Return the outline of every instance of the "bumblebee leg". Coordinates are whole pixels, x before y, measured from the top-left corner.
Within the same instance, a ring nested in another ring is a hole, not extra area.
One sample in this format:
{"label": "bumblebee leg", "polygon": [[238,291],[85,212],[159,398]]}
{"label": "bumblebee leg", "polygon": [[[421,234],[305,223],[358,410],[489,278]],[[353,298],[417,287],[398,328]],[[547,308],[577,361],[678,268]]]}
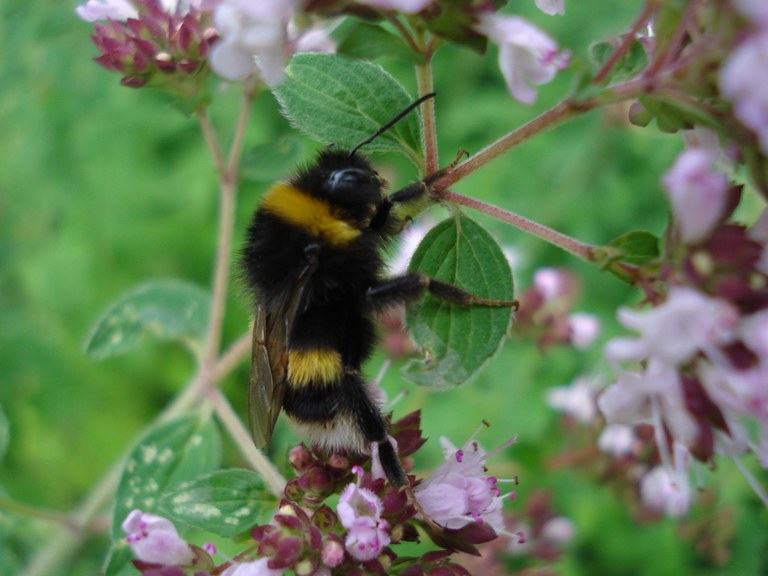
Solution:
{"label": "bumblebee leg", "polygon": [[512,307],[517,309],[519,303],[515,300],[504,300],[490,299],[476,296],[460,288],[419,273],[413,273],[390,279],[378,285],[368,288],[367,295],[377,308],[385,308],[394,304],[416,300],[427,291],[433,295],[449,302],[465,306],[477,305],[495,307]]}
{"label": "bumblebee leg", "polygon": [[393,207],[397,204],[407,203],[422,198],[424,194],[429,193],[429,186],[438,179],[457,165],[463,156],[467,155],[466,150],[459,150],[456,158],[447,166],[442,168],[418,181],[411,184],[389,195],[382,203],[377,212],[373,217],[369,225],[372,230],[381,230],[388,226],[390,214]]}

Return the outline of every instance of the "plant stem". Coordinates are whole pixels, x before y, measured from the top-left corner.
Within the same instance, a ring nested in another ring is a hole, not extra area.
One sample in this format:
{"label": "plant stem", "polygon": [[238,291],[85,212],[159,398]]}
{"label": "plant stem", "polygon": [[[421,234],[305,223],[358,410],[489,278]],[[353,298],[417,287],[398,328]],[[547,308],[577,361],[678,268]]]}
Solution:
{"label": "plant stem", "polygon": [[554,245],[584,260],[591,262],[595,261],[595,253],[597,247],[580,242],[572,238],[514,213],[499,208],[476,199],[452,192],[445,192],[439,197],[452,203],[469,207],[489,215],[512,225]]}
{"label": "plant stem", "polygon": [[545,131],[597,106],[597,102],[591,101],[579,105],[568,98],[527,123],[502,137],[454,168],[449,171],[435,182],[431,188],[439,198],[442,191],[520,144]]}
{"label": "plant stem", "polygon": [[230,260],[234,223],[238,168],[251,107],[255,92],[252,84],[245,84],[243,94],[243,98],[228,157],[225,164],[220,148],[211,136],[212,131],[206,115],[202,114],[197,117],[206,120],[200,124],[219,170],[220,182],[220,198],[217,249],[215,257],[211,312],[205,349],[201,369],[206,385],[213,385],[215,379],[213,369],[220,349],[222,329],[226,306],[226,302],[229,280]]}
{"label": "plant stem", "polygon": [[[439,168],[439,160],[437,136],[434,99],[429,99],[423,103],[421,108],[422,126],[422,144],[425,155],[425,175],[435,173]],[[431,62],[431,58],[427,57],[426,61],[422,64],[415,65],[418,94],[420,97],[434,92],[433,72]]]}
{"label": "plant stem", "polygon": [[626,53],[636,39],[636,35],[643,26],[646,26],[653,12],[657,8],[658,0],[648,0],[640,13],[627,33],[623,35],[621,44],[616,49],[593,78],[593,83],[600,84],[606,77],[617,63]]}
{"label": "plant stem", "polygon": [[254,470],[258,472],[265,481],[270,490],[277,496],[281,496],[285,487],[286,481],[268,458],[264,456],[260,450],[255,447],[250,435],[243,425],[240,419],[234,411],[226,398],[219,389],[214,388],[209,391],[208,396],[220,420],[240,451],[241,454]]}

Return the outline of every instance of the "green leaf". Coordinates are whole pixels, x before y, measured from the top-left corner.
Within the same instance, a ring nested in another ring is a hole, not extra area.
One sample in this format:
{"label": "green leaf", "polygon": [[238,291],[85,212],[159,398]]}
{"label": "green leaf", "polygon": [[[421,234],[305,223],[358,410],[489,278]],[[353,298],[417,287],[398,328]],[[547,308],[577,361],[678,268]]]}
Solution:
{"label": "green leaf", "polygon": [[97,322],[86,342],[86,353],[93,358],[102,359],[128,352],[136,348],[145,336],[151,335],[162,340],[177,340],[186,343],[194,350],[202,346],[209,318],[210,296],[208,292],[195,284],[173,279],[153,281],[143,284],[121,298],[109,308]]}
{"label": "green leaf", "polygon": [[231,537],[248,530],[255,525],[268,522],[275,511],[279,502],[265,487],[262,478],[250,470],[233,469],[214,472],[164,495],[160,503],[164,516],[199,528],[223,537]]}
{"label": "green leaf", "polygon": [[241,171],[243,178],[253,181],[270,183],[285,177],[289,171],[293,169],[304,156],[304,147],[298,137],[284,136],[276,141],[252,147],[245,153],[241,165]]}
{"label": "green leaf", "polygon": [[112,531],[113,545],[107,564],[107,574],[120,574],[131,557],[122,543],[124,538],[121,525],[131,510],[138,509],[148,513],[162,514],[159,501],[164,494],[177,488],[184,483],[214,470],[219,464],[221,456],[220,436],[212,418],[209,414],[184,416],[159,425],[149,430],[139,441],[128,456],[116,492]]}
{"label": "green leaf", "polygon": [[125,540],[122,537],[120,540],[113,542],[108,554],[103,571],[106,576],[135,576],[136,570],[131,561],[134,557],[131,549]]}
{"label": "green leaf", "polygon": [[[403,376],[413,383],[435,388],[445,388],[459,385],[476,375],[483,366],[500,348],[512,320],[512,309],[508,307],[461,306],[427,295],[422,301],[407,308],[407,323],[413,338],[427,357],[422,361],[413,361],[404,368]],[[457,214],[434,227],[423,240],[413,256],[409,269],[457,286],[477,296],[505,300],[513,300],[513,281],[509,265],[501,249],[489,233],[471,219],[461,214]]]}
{"label": "green leaf", "polygon": [[[643,70],[647,64],[647,56],[644,48],[639,41],[634,41],[624,55],[615,62],[610,72],[603,81],[604,85],[629,79],[635,76]],[[608,42],[603,41],[594,43],[590,47],[590,56],[597,71],[606,63],[616,50],[616,46]]]}
{"label": "green leaf", "polygon": [[[351,148],[374,133],[413,101],[398,81],[379,66],[370,62],[350,59],[330,54],[307,54],[294,55],[287,66],[287,80],[273,91],[284,113],[293,126],[323,144]],[[397,151],[405,153],[417,164],[422,155],[418,112],[414,111],[365,147],[365,151]]]}
{"label": "green leaf", "polygon": [[355,58],[365,59],[369,60],[384,56],[390,56],[415,62],[420,59],[419,55],[412,51],[401,37],[390,32],[381,26],[360,21],[356,19],[349,18],[333,32],[338,41],[337,53]]}
{"label": "green leaf", "polygon": [[10,423],[5,413],[2,408],[2,405],[0,405],[0,462],[6,454],[9,443],[10,437]]}
{"label": "green leaf", "polygon": [[641,265],[658,257],[660,253],[659,246],[659,239],[654,235],[646,231],[632,231],[618,237],[610,242],[608,245],[613,250],[609,250],[610,258],[610,262],[620,261],[635,265]]}

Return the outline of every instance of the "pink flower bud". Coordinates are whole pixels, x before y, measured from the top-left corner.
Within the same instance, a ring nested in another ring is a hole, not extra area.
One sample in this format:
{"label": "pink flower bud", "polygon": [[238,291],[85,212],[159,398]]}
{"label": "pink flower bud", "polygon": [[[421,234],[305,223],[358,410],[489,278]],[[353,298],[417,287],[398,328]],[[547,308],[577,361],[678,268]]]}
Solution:
{"label": "pink flower bud", "polygon": [[122,529],[127,535],[125,539],[131,547],[137,559],[145,562],[173,566],[185,566],[191,564],[195,558],[195,554],[185,541],[180,537],[176,529],[170,521],[164,518],[150,514],[146,514],[139,510],[133,510],[122,524]]}

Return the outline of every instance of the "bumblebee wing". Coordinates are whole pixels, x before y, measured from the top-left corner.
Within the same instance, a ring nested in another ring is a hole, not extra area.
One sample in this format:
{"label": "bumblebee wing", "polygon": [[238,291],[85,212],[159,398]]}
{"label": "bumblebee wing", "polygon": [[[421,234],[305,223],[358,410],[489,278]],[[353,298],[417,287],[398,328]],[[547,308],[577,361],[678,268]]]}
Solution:
{"label": "bumblebee wing", "polygon": [[258,303],[256,310],[253,327],[252,350],[252,360],[249,378],[248,405],[250,427],[256,447],[261,448],[267,445],[280,412],[287,379],[289,340],[296,317],[305,300],[307,283],[314,267],[308,267],[301,275],[285,298],[280,301],[274,310],[268,310],[264,303]]}
{"label": "bumblebee wing", "polygon": [[253,327],[252,342],[252,359],[249,377],[248,402],[249,423],[255,445],[259,448],[265,447],[269,442],[274,424],[279,413],[280,406],[275,407],[273,401],[275,390],[275,384],[268,346],[267,333],[268,319],[265,305],[261,302],[256,309]]}

